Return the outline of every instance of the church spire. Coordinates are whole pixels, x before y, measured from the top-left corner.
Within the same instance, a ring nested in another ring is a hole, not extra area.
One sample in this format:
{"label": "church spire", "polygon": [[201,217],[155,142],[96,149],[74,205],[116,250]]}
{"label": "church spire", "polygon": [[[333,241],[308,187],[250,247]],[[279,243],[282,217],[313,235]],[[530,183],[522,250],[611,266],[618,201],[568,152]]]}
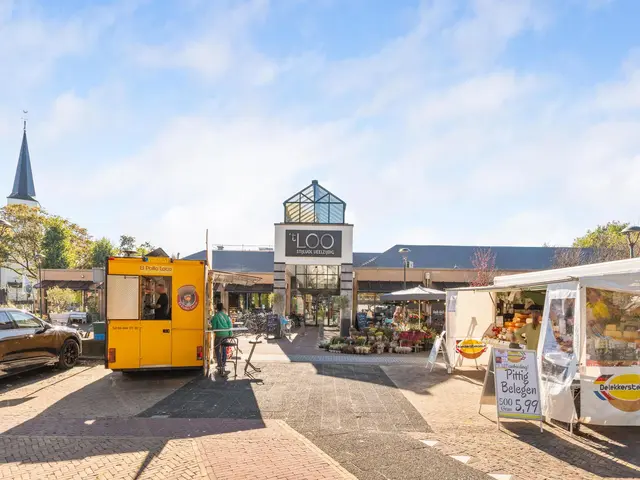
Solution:
{"label": "church spire", "polygon": [[23,124],[23,133],[22,142],[20,150],[17,168],[12,191],[8,198],[8,203],[22,203],[30,205],[37,205],[38,203],[34,196],[36,196],[28,147],[26,131],[26,117]]}

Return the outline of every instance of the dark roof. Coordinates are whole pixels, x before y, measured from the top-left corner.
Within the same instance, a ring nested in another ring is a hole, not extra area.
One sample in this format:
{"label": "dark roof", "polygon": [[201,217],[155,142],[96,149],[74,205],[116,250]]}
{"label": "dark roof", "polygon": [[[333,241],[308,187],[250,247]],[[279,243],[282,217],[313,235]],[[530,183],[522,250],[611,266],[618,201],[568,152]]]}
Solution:
{"label": "dark roof", "polygon": [[380,255],[380,253],[362,253],[354,252],[353,255],[353,266],[358,267],[376,257]]}
{"label": "dark roof", "polygon": [[[247,272],[264,273],[273,272],[274,266],[274,255],[273,251],[248,251],[226,250],[213,250],[212,255],[213,269],[230,272]],[[206,250],[201,251],[183,258],[186,260],[206,260]]]}
{"label": "dark roof", "polygon": [[12,191],[8,198],[32,201],[36,201],[34,196],[36,196],[32,172],[29,152],[26,133],[26,125],[23,134],[22,142]]}
{"label": "dark roof", "polygon": [[548,269],[553,267],[554,258],[559,248],[553,247],[524,247],[502,246],[495,247],[475,246],[412,245],[396,245],[363,265],[364,267],[383,268],[401,268],[403,263],[402,256],[398,251],[402,248],[407,248],[411,251],[407,256],[408,260],[413,262],[415,268],[446,269],[454,269],[469,270],[473,269],[472,260],[476,250],[490,248],[495,255],[496,270],[509,271],[524,271]]}
{"label": "dark roof", "polygon": [[[496,269],[503,271],[527,271],[553,268],[554,258],[559,249],[555,247],[504,247],[454,246],[422,245],[397,245],[382,253],[353,253],[353,262],[355,267],[387,268],[402,268],[402,255],[397,251],[401,248],[409,248],[408,260],[414,262],[414,268],[435,269],[452,269],[473,270],[472,260],[476,250],[490,248],[496,257]],[[274,255],[272,251],[249,251],[213,250],[213,269],[232,272],[257,272],[264,273],[273,271]],[[184,258],[188,260],[206,260],[206,254],[204,250]]]}
{"label": "dark roof", "polygon": [[167,258],[170,256],[163,249],[159,247],[149,252],[144,256],[149,257],[162,257]]}

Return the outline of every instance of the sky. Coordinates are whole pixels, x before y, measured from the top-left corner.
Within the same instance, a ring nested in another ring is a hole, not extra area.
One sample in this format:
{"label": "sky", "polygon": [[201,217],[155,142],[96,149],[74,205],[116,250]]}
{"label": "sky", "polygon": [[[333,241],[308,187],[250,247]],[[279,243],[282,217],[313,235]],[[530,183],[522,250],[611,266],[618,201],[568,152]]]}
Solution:
{"label": "sky", "polygon": [[380,252],[396,244],[535,245],[567,245],[588,229],[611,220],[640,223],[640,34],[640,1],[627,0],[69,0],[65,2],[0,0],[0,188],[10,194],[21,141],[23,110],[28,110],[28,136],[37,197],[44,209],[85,226],[94,237],[130,235],[184,256],[204,248],[206,228],[212,244],[272,245],[275,223],[283,221],[283,201],[315,180],[347,203],[346,220],[354,225],[354,250]]}

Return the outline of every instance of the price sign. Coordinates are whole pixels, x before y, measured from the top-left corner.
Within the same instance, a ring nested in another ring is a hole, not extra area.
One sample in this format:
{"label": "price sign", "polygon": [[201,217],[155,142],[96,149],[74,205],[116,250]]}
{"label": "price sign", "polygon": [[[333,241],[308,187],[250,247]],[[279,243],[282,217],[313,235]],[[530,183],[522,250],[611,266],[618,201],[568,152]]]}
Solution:
{"label": "price sign", "polygon": [[363,312],[358,312],[356,316],[357,318],[357,322],[358,328],[361,332],[362,331],[368,327],[369,323],[367,316],[367,314]]}
{"label": "price sign", "polygon": [[493,361],[495,369],[495,391],[498,416],[504,418],[535,420],[542,421],[540,394],[538,378],[536,355],[535,351],[525,350],[516,350],[493,348]]}

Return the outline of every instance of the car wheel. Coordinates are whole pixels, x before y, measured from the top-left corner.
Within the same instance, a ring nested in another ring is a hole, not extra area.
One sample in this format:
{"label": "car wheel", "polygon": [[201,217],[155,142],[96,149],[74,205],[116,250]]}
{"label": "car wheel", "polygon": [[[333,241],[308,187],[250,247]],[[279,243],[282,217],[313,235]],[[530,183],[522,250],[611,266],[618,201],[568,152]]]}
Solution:
{"label": "car wheel", "polygon": [[71,339],[67,339],[64,343],[62,347],[60,352],[58,366],[63,369],[70,369],[76,364],[79,357],[79,346],[77,342]]}

